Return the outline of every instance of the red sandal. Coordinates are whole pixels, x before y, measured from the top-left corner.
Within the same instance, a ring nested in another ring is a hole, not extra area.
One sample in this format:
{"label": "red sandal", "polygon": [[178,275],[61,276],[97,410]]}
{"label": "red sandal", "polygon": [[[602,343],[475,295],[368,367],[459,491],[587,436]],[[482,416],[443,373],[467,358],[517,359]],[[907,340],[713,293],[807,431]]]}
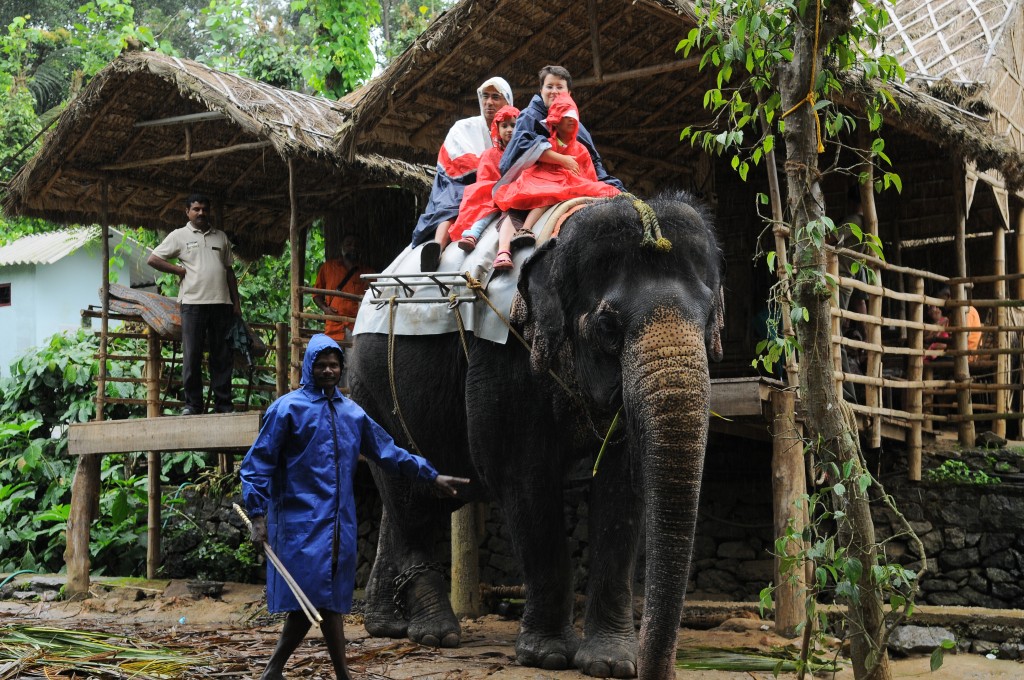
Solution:
{"label": "red sandal", "polygon": [[511,252],[507,250],[503,250],[498,252],[496,257],[493,262],[492,266],[495,271],[513,270],[514,264],[511,258]]}
{"label": "red sandal", "polygon": [[457,243],[458,247],[462,250],[466,252],[470,252],[474,250],[477,244],[477,238],[471,235],[469,235],[461,238]]}

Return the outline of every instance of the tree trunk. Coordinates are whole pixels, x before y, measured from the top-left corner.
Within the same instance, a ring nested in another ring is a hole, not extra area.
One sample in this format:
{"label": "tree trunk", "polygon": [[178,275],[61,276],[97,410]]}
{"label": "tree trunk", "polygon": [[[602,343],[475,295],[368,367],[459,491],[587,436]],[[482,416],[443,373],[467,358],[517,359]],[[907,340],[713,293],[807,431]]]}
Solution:
{"label": "tree trunk", "polygon": [[[800,394],[808,440],[820,442],[816,452],[823,464],[834,463],[841,470],[846,463],[852,463],[851,475],[856,477],[862,471],[860,448],[852,412],[836,390],[832,371],[831,346],[830,290],[825,278],[825,255],[823,247],[807,236],[807,225],[824,217],[824,199],[819,182],[818,157],[818,136],[813,108],[810,102],[805,102],[785,116],[786,172],[788,203],[792,224],[793,265],[796,269],[794,302],[807,310],[809,321],[797,323],[797,336],[802,350],[800,358]],[[876,562],[876,547],[868,500],[857,484],[847,484],[845,494],[832,496],[833,508],[847,513],[838,523],[839,544],[847,547],[849,557],[858,559],[864,567],[859,602],[849,602],[851,652],[855,677],[859,680],[885,680],[891,677],[887,654],[880,642],[884,639],[884,618],[879,590],[870,581],[871,568]],[[781,68],[779,83],[783,110],[788,112],[805,98],[820,67],[822,51],[827,40],[824,33],[816,46],[815,6],[810,4],[804,18],[794,17],[799,22],[795,37],[793,61]],[[828,479],[831,485],[840,480]]]}

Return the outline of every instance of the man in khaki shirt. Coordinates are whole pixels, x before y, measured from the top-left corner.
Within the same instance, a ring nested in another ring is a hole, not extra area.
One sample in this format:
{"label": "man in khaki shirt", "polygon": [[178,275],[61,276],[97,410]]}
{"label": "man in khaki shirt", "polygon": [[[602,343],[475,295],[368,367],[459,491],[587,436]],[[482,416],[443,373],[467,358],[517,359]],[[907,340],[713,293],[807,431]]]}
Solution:
{"label": "man in khaki shirt", "polygon": [[[203,351],[207,348],[211,385],[216,413],[228,413],[233,410],[231,396],[232,354],[226,338],[236,316],[241,314],[236,278],[232,268],[233,261],[230,244],[225,234],[210,224],[210,200],[204,195],[192,194],[185,201],[189,223],[170,233],[148,259],[148,264],[159,271],[176,275],[181,279],[179,288],[183,349],[183,377],[185,404],[182,415],[204,414],[201,367]],[[181,263],[177,266],[167,260],[176,258]]]}

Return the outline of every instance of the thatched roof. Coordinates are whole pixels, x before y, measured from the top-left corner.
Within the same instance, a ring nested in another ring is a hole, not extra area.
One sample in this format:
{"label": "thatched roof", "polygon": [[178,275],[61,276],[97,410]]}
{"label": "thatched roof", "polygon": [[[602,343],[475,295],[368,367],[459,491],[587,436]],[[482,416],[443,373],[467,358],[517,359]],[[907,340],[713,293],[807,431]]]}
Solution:
{"label": "thatched roof", "polygon": [[[151,52],[126,52],[101,71],[68,106],[34,158],[12,179],[3,207],[10,213],[43,217],[60,222],[87,223],[101,220],[101,183],[108,182],[110,223],[172,230],[185,222],[182,201],[193,190],[209,194],[240,255],[249,256],[278,251],[289,237],[288,160],[294,164],[299,224],[304,226],[320,215],[342,211],[368,229],[367,221],[383,220],[382,229],[397,220],[379,205],[408,206],[410,200],[396,200],[394,186],[419,194],[429,189],[430,169],[368,153],[345,163],[333,152],[332,135],[349,117],[352,105],[275,88],[257,81],[217,71],[198,63]],[[407,216],[398,228],[411,232]]]}
{"label": "thatched roof", "polygon": [[338,139],[342,149],[377,152],[415,162],[433,163],[448,128],[459,118],[479,114],[475,90],[487,77],[502,76],[513,86],[516,106],[523,107],[538,90],[536,74],[545,64],[561,64],[576,76],[573,89],[585,122],[612,171],[630,182],[656,185],[669,174],[678,185],[690,173],[694,153],[677,138],[682,127],[707,117],[700,106],[706,78],[697,74],[696,60],[681,60],[675,51],[676,44],[694,24],[692,4],[667,0],[607,0],[592,3],[575,0],[554,0],[542,3],[525,0],[463,0],[440,17],[376,79],[344,100],[357,106],[351,126],[344,129]]}
{"label": "thatched roof", "polygon": [[[379,77],[344,100],[357,108],[337,137],[341,151],[378,152],[418,163],[432,163],[445,134],[455,119],[478,113],[474,89],[485,79],[499,74],[513,84],[517,105],[523,106],[537,90],[536,73],[544,64],[559,63],[575,75],[574,92],[583,116],[612,172],[640,193],[666,184],[700,189],[693,174],[701,156],[677,137],[684,126],[708,120],[701,99],[711,81],[697,71],[695,59],[683,60],[674,48],[695,22],[692,0],[605,0],[597,3],[563,0],[538,3],[527,0],[463,0],[441,17]],[[890,125],[974,161],[980,169],[993,168],[1002,173],[1011,187],[1024,187],[1024,151],[996,115],[984,110],[978,115],[919,88],[900,87],[896,96],[905,103],[903,120],[893,118]],[[938,44],[957,44],[956,55],[980,49],[990,56],[977,63],[1007,70],[1006,46],[1022,42],[1021,30],[1009,30],[1021,22],[1021,0],[901,0],[895,5],[900,17],[909,17],[907,7],[936,19]],[[951,12],[970,11],[977,8],[992,34],[982,49],[973,31],[943,20]],[[863,107],[855,83],[843,101],[855,109]],[[915,21],[910,27],[923,29],[924,24]]]}

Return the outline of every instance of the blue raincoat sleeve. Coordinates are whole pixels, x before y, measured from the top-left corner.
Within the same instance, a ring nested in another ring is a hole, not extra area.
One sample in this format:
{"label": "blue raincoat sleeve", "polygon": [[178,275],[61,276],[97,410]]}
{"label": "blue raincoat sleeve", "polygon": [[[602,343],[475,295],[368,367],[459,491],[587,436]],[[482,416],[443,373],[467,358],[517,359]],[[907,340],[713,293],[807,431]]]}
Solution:
{"label": "blue raincoat sleeve", "polygon": [[263,424],[257,438],[244,459],[240,469],[243,499],[248,515],[254,517],[267,515],[271,500],[271,488],[274,476],[279,466],[280,455],[289,431],[288,412],[280,408],[280,398],[270,406],[265,415]]}
{"label": "blue raincoat sleeve", "polygon": [[[551,134],[546,125],[547,110],[540,95],[534,95],[527,107],[520,112],[513,135],[502,156],[499,168],[502,174],[502,184],[514,180],[515,176],[506,177],[514,164],[520,166],[532,164],[546,150],[550,148],[549,138]],[[593,161],[598,180],[625,191],[622,182],[607,172],[593,142],[591,135],[581,122],[576,138],[587,148]],[[524,163],[516,163],[522,159]]]}
{"label": "blue raincoat sleeve", "polygon": [[411,479],[419,479],[430,482],[438,476],[437,470],[425,458],[415,455],[396,445],[391,436],[379,425],[363,412],[361,427],[361,454],[376,463],[392,474],[398,474]]}

